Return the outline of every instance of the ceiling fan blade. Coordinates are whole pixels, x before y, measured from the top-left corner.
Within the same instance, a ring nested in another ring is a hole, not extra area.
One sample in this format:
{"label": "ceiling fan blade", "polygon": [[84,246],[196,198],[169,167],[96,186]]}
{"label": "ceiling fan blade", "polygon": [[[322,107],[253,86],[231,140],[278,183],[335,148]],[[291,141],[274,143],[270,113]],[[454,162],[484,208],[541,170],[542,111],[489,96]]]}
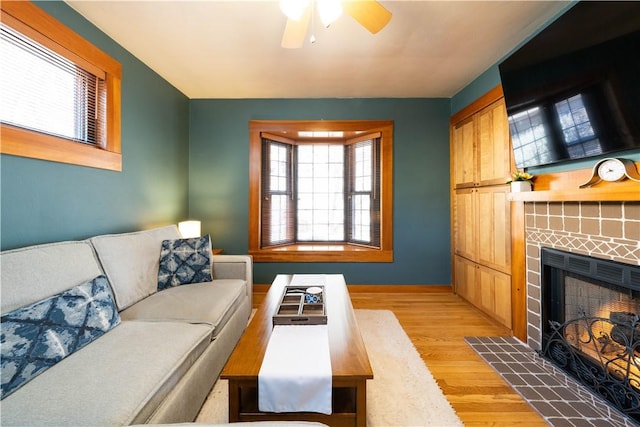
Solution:
{"label": "ceiling fan blade", "polygon": [[307,7],[302,17],[298,21],[288,18],[281,42],[281,46],[284,48],[293,49],[300,48],[303,46],[309,23],[311,14],[311,8]]}
{"label": "ceiling fan blade", "polygon": [[392,14],[378,2],[374,0],[346,0],[342,5],[344,10],[358,22],[373,34],[375,34],[385,27],[392,17]]}

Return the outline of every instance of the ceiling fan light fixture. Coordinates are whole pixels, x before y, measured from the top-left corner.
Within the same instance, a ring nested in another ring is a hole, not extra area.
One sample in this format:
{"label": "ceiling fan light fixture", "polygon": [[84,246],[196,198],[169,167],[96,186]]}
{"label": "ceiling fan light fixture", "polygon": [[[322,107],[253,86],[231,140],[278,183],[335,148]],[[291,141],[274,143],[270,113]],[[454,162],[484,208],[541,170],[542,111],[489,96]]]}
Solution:
{"label": "ceiling fan light fixture", "polygon": [[343,11],[341,0],[316,0],[318,12],[320,19],[325,27],[328,27],[340,17]]}
{"label": "ceiling fan light fixture", "polygon": [[279,3],[281,11],[290,19],[297,21],[301,19],[304,13],[310,2],[310,0],[280,0]]}

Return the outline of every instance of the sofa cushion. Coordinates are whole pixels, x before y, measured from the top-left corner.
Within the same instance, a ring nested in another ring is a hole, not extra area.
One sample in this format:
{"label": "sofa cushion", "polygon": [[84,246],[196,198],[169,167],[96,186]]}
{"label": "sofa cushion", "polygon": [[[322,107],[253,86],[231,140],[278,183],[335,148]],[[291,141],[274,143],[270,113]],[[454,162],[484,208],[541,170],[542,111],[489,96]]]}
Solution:
{"label": "sofa cushion", "polygon": [[89,426],[126,425],[145,422],[160,403],[204,351],[209,343],[210,327],[179,322],[123,322],[102,337],[57,364],[54,369],[48,370],[2,401],[2,426],[50,425]]}
{"label": "sofa cushion", "polygon": [[106,276],[101,275],[92,280],[44,300],[19,309],[2,316],[0,329],[2,338],[1,355],[0,363],[2,372],[1,393],[3,399],[43,372],[104,334],[121,322]]}
{"label": "sofa cushion", "polygon": [[160,250],[163,241],[180,238],[180,234],[176,225],[130,233],[97,236],[89,240],[94,246],[103,269],[114,291],[114,295],[119,309],[122,310],[153,293],[157,292],[157,284]]}
{"label": "sofa cushion", "polygon": [[94,251],[90,243],[85,241],[78,242],[65,242],[40,245],[5,251],[0,254],[0,278],[1,296],[0,300],[1,312],[3,314],[45,299],[92,279],[103,273]]}
{"label": "sofa cushion", "polygon": [[229,318],[246,297],[246,284],[243,280],[233,279],[216,279],[215,281],[170,288],[161,292],[155,293],[120,313],[123,320],[139,320],[156,321],[171,320],[211,325],[213,328],[212,337],[216,336],[226,323]]}
{"label": "sofa cushion", "polygon": [[208,282],[212,280],[211,259],[212,255],[211,240],[209,235],[198,238],[189,238],[169,240],[163,241],[160,253],[160,257],[158,275],[158,291],[171,287],[195,283]]}

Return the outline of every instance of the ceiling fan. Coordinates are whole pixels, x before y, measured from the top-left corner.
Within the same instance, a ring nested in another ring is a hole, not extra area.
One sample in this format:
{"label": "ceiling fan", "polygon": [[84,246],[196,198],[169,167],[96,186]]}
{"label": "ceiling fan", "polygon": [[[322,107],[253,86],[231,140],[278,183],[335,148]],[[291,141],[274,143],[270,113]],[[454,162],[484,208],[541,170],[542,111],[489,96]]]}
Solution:
{"label": "ceiling fan", "polygon": [[327,27],[339,17],[343,10],[374,35],[387,25],[393,15],[376,0],[280,0],[280,8],[287,17],[287,22],[282,39],[281,46],[289,49],[299,48],[303,46],[310,20],[316,5],[318,14],[324,26]]}

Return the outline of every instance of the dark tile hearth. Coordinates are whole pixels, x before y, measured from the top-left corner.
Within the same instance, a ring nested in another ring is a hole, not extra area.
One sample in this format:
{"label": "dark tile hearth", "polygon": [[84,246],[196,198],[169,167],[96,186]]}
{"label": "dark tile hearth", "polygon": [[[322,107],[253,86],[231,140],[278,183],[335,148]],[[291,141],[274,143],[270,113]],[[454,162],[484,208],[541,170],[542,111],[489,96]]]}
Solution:
{"label": "dark tile hearth", "polygon": [[468,337],[464,339],[479,355],[486,362],[553,427],[590,427],[613,426],[628,427],[639,426],[636,422],[605,403],[600,398],[565,374],[550,362],[540,357],[536,352],[516,338],[512,337]]}

